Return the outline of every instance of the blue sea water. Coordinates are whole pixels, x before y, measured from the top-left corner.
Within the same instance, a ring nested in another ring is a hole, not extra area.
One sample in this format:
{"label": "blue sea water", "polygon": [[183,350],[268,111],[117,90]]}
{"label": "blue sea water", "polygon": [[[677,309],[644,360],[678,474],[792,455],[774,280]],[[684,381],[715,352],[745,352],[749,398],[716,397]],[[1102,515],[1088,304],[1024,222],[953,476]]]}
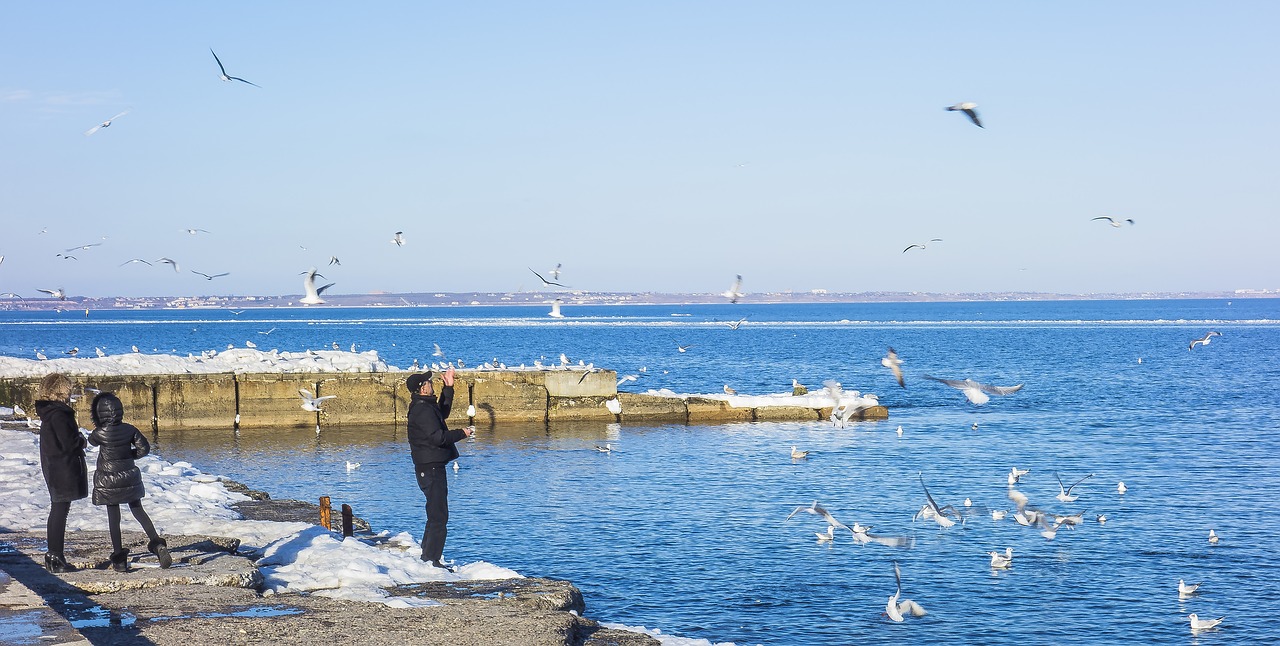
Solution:
{"label": "blue sea water", "polygon": [[[727,383],[743,394],[787,393],[794,378],[816,390],[826,378],[880,397],[891,419],[839,429],[827,423],[498,425],[462,446],[461,470],[450,477],[452,515],[446,559],[489,561],[532,575],[570,579],[582,589],[593,619],[660,628],[666,633],[744,644],[951,643],[1240,643],[1276,641],[1280,595],[1280,534],[1269,510],[1280,491],[1280,299],[1200,300],[565,307],[566,320],[549,319],[542,308],[510,307],[131,312],[0,313],[0,354],[29,357],[39,348],[51,357],[69,347],[192,353],[252,340],[263,349],[298,350],[356,343],[400,367],[430,359],[434,342],[471,365],[495,358],[511,365],[567,356],[643,377],[621,389],[716,393]],[[376,528],[421,534],[424,501],[410,473],[403,427],[308,430],[159,432],[157,453],[286,497],[349,503]],[[1005,476],[1013,466],[1032,470],[1019,486],[1035,506],[1054,512],[1084,512],[1086,523],[1047,541],[1035,530],[991,518],[986,508],[1010,509]],[[826,524],[809,514],[786,515],[817,499],[841,521],[874,526],[873,532],[914,537],[912,549],[855,544],[839,532],[830,546],[814,540]],[[947,529],[911,518],[925,501],[921,476],[940,504],[975,503],[967,522]],[[926,374],[1026,388],[975,408],[956,390],[921,378]],[[901,566],[904,594],[930,611],[926,617],[895,625],[880,614],[894,589],[893,562]],[[878,360],[891,345],[903,359],[908,387],[900,388]],[[1186,615],[1227,617],[1221,628],[1192,636]],[[1073,504],[1059,503],[1056,473],[1069,483],[1089,474]],[[1011,570],[992,571],[986,551],[1015,551]],[[1204,582],[1201,595],[1179,601],[1179,579]],[[1187,344],[1211,329],[1223,334],[1191,352]],[[807,460],[790,460],[790,445],[813,451]],[[1210,527],[1223,538],[1216,548],[1206,542]],[[620,450],[608,455],[593,449],[607,441]]]}

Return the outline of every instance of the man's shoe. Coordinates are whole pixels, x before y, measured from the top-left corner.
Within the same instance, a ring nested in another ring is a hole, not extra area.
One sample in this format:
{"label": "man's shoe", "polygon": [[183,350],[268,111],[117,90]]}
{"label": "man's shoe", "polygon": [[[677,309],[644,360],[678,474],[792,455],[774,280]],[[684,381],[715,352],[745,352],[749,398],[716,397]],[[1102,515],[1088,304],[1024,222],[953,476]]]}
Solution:
{"label": "man's shoe", "polygon": [[149,542],[148,550],[157,556],[159,560],[160,567],[164,570],[172,566],[172,559],[167,546],[165,538],[158,538]]}
{"label": "man's shoe", "polygon": [[112,553],[110,557],[111,568],[118,572],[128,572],[129,570],[128,560],[129,552],[128,548],[121,548],[121,549]]}
{"label": "man's shoe", "polygon": [[72,571],[76,568],[66,563],[64,556],[61,554],[47,553],[45,556],[45,567],[51,573],[62,573]]}

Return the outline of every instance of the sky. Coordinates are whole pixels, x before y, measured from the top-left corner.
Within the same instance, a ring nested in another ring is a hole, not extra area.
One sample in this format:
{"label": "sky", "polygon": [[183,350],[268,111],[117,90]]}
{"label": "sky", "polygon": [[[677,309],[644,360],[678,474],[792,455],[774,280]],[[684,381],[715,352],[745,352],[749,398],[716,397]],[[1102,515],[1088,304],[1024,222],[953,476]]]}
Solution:
{"label": "sky", "polygon": [[[1280,235],[1280,126],[1273,114],[1280,103],[1280,5],[1269,2],[983,3],[735,2],[248,3],[21,3],[5,7],[0,34],[0,290],[31,298],[58,287],[73,296],[281,295],[302,293],[302,271],[319,267],[332,293],[542,291],[537,276],[561,264],[560,282],[573,290],[720,293],[742,274],[742,291],[923,292],[1039,291],[1072,294],[1280,289],[1273,244]],[[946,106],[975,101],[983,129]],[[230,73],[259,85],[220,81],[212,48]],[[1118,228],[1092,218],[1106,215],[1136,221]],[[85,131],[126,110],[107,128]]]}

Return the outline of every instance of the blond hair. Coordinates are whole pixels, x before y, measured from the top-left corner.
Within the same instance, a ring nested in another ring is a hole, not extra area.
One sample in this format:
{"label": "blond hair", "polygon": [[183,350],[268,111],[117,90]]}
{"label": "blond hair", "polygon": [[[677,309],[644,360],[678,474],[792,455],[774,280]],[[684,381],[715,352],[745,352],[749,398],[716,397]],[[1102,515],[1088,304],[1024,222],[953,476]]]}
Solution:
{"label": "blond hair", "polygon": [[41,381],[37,395],[37,399],[52,401],[65,401],[69,400],[73,387],[72,383],[68,376],[62,373],[52,373],[45,376]]}

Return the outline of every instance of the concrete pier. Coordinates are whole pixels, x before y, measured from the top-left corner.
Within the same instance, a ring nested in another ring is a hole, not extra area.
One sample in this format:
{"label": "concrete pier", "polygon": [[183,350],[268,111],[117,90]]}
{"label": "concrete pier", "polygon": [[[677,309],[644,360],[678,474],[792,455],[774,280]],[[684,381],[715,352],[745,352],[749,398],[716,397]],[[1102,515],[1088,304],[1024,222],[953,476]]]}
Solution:
{"label": "concrete pier", "polygon": [[[89,410],[93,389],[115,391],[126,410],[126,420],[144,429],[165,430],[231,428],[265,428],[396,424],[404,422],[410,398],[404,384],[407,372],[367,373],[229,373],[136,375],[100,377],[72,376],[73,381],[87,390],[72,404],[83,427],[91,425]],[[551,370],[464,370],[456,372],[454,404],[449,419],[452,426],[472,422],[482,427],[505,422],[592,421],[634,423],[714,423],[764,421],[816,421],[828,419],[831,407],[813,408],[804,397],[791,404],[786,396],[768,405],[734,406],[728,397],[618,393],[615,370]],[[40,379],[36,377],[0,377],[0,405],[18,404],[34,416],[34,398]],[[307,390],[317,397],[335,395],[322,405],[322,412],[302,410],[299,390]],[[888,411],[882,405],[865,408],[857,420],[888,419]],[[619,414],[610,413],[605,403],[616,397],[622,408]],[[476,416],[469,421],[466,412],[469,405],[475,405]],[[444,386],[437,374],[435,384],[437,393]]]}

